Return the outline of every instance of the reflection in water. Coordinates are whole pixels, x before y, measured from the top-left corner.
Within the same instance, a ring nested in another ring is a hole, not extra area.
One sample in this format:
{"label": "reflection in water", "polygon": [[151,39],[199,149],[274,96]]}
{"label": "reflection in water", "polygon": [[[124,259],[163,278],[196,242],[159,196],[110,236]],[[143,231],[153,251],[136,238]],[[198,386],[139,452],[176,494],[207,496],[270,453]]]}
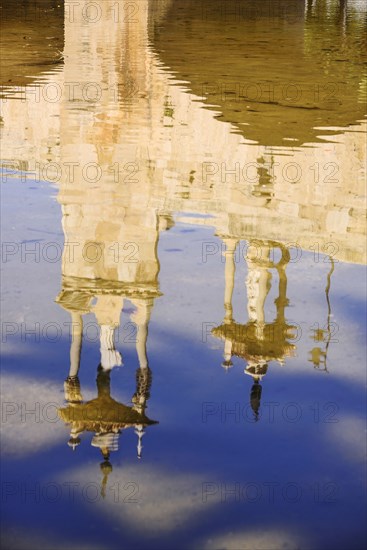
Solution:
{"label": "reflection in water", "polygon": [[93,432],[94,434],[91,445],[100,449],[102,453],[104,461],[100,466],[103,476],[101,494],[105,497],[108,474],[113,470],[110,461],[110,452],[118,450],[120,432],[129,427],[134,427],[138,438],[137,449],[138,458],[142,457],[142,438],[144,434],[144,428],[155,423],[144,414],[150,394],[151,381],[152,377],[149,367],[139,368],[136,373],[137,385],[136,391],[132,399],[134,406],[127,406],[114,400],[110,394],[110,370],[105,370],[101,364],[98,368],[97,383],[98,397],[87,402],[83,402],[78,374],[70,374],[65,382],[65,398],[68,402],[68,406],[59,410],[60,419],[71,425],[70,438],[68,444],[74,450],[81,442],[80,435],[84,432]]}
{"label": "reflection in water", "polygon": [[[223,324],[212,330],[213,335],[224,341],[224,359],[222,366],[227,370],[233,366],[232,357],[236,356],[243,359],[247,362],[244,372],[252,377],[254,382],[251,389],[250,402],[256,420],[258,420],[262,390],[260,382],[267,372],[269,362],[276,360],[282,367],[285,363],[285,358],[295,356],[296,345],[291,342],[298,340],[300,327],[286,322],[285,309],[290,304],[287,295],[287,284],[286,267],[290,260],[290,250],[281,243],[269,241],[250,241],[246,256],[248,272],[246,280],[248,323],[244,324],[237,323],[233,317],[232,300],[235,280],[236,252],[238,241],[231,239],[224,239],[226,247],[225,253],[225,294],[224,299],[225,315]],[[327,351],[332,340],[333,328],[331,321],[331,307],[329,294],[334,264],[333,258],[329,258],[331,265],[327,278],[326,294],[327,308],[327,322],[324,329],[319,328],[313,329],[313,341],[325,343],[324,348],[315,347],[310,351],[311,361],[315,369],[327,371]],[[278,276],[278,296],[274,301],[276,308],[276,319],[270,322],[265,321],[265,303],[272,284],[272,269],[276,269]],[[275,261],[275,252],[277,248],[281,254],[280,260]]]}
{"label": "reflection in water", "polygon": [[0,1],[2,31],[0,35],[0,44],[2,53],[0,83],[3,89],[10,90],[16,86],[22,86],[29,85],[50,71],[62,69],[64,41],[64,0],[44,0],[40,1],[19,0],[15,2]]}
{"label": "reflection in water", "polygon": [[[322,370],[328,372],[327,365],[327,354],[330,343],[332,340],[334,330],[334,326],[331,321],[331,306],[329,294],[331,283],[331,277],[335,267],[333,259],[330,258],[331,267],[327,277],[327,283],[325,291],[327,306],[327,321],[324,329],[317,327],[313,330],[313,340],[319,344],[312,349],[310,353],[310,361],[312,362],[315,369]],[[320,342],[325,343],[324,349],[320,347]]]}
{"label": "reflection in water", "polygon": [[[226,241],[227,248],[225,254],[225,312],[224,324],[212,330],[214,335],[224,340],[224,358],[223,367],[227,369],[233,365],[231,359],[233,355],[248,361],[244,372],[253,378],[254,384],[251,390],[251,397],[250,401],[256,420],[258,419],[262,389],[259,383],[265,375],[270,361],[276,361],[283,365],[285,357],[293,355],[296,346],[289,341],[295,338],[295,327],[287,323],[285,316],[285,309],[288,304],[286,266],[290,259],[289,250],[281,244],[268,241],[251,241],[247,254],[248,274],[246,279],[248,322],[244,324],[236,323],[233,318],[232,297],[234,288],[235,272],[235,250],[238,242]],[[278,296],[275,301],[276,309],[276,319],[270,323],[265,321],[265,302],[270,290],[272,277],[270,269],[276,269],[279,277],[279,283]],[[275,263],[270,257],[275,248],[279,248],[281,252],[281,259]]]}
{"label": "reflection in water", "polygon": [[[353,63],[347,67],[336,59],[330,70],[348,84],[339,101],[322,108],[323,118],[305,114],[305,109],[273,105],[247,115],[247,101],[236,100],[235,107],[247,120],[240,133],[234,131],[236,119],[232,114],[231,103],[213,100],[216,111],[206,109],[201,88],[202,81],[216,81],[222,73],[218,42],[209,38],[223,31],[217,2],[204,4],[214,17],[198,17],[196,2],[152,2],[140,0],[134,17],[121,17],[111,26],[114,5],[124,15],[129,2],[106,0],[100,19],[91,25],[82,15],[86,0],[75,11],[73,20],[65,18],[65,44],[62,70],[47,73],[36,86],[5,88],[2,109],[4,167],[12,173],[24,170],[24,176],[49,180],[59,186],[59,199],[65,211],[64,219],[68,233],[68,212],[80,208],[85,216],[87,195],[99,214],[109,210],[109,223],[101,231],[84,229],[83,240],[109,243],[108,249],[121,238],[122,246],[141,241],[141,236],[132,234],[126,238],[116,232],[116,221],[123,216],[136,216],[136,225],[147,227],[153,239],[154,217],[172,216],[172,212],[210,215],[218,234],[238,238],[296,242],[304,249],[314,249],[317,242],[320,251],[340,260],[361,263],[365,261],[364,187],[366,134],[362,122],[363,105],[347,87],[363,89],[363,82],[355,86],[355,79],[360,78],[361,38],[364,18],[356,11],[347,12],[356,19],[354,35],[348,34]],[[280,50],[274,50],[272,35],[267,39],[265,51],[261,44],[272,28],[262,17],[256,19],[256,25],[244,18],[225,26],[231,63],[225,65],[228,73],[246,75],[248,70],[257,83],[257,70],[267,75],[266,80],[288,84],[294,75],[289,63],[294,36],[284,29],[282,10],[275,7],[274,30]],[[299,87],[307,86],[320,74],[329,82],[329,70],[315,68],[315,55],[309,56],[302,45]],[[198,28],[189,43],[182,35],[185,21]],[[317,19],[314,24],[318,45],[325,33]],[[199,64],[192,75],[181,64],[183,60]],[[297,134],[308,132],[297,142],[287,141],[291,130]],[[213,74],[204,74],[212,67],[198,51],[213,59]],[[180,17],[172,22],[170,7],[178,10]],[[302,35],[305,31],[303,13],[298,10]],[[268,50],[282,62],[269,61]],[[172,45],[160,53],[162,40]],[[242,55],[242,51],[255,52],[253,59]],[[201,79],[199,87],[194,84],[197,74]],[[254,35],[254,43],[242,44]],[[180,53],[186,46],[190,49],[185,56]],[[191,83],[182,85],[185,74]],[[198,217],[191,222],[208,223]],[[175,76],[162,66],[162,59]],[[218,118],[218,108],[225,114]],[[71,5],[66,2],[66,14]]]}
{"label": "reflection in water", "polygon": [[[345,2],[337,0],[318,0],[314,2],[304,2],[289,0],[242,0],[213,0],[206,2],[185,0],[172,3],[162,26],[155,30],[154,42],[162,60],[175,74],[178,80],[185,80],[196,95],[203,97],[208,108],[214,110],[218,119],[232,123],[236,132],[257,143],[272,146],[296,146],[319,141],[321,126],[328,134],[340,130],[332,127],[346,127],[365,116],[366,88],[366,74],[364,64],[364,50],[366,43],[366,26],[365,13],[356,2]],[[229,62],[223,64],[223,54]],[[179,3],[180,17],[176,17]]]}
{"label": "reflection in water", "polygon": [[[215,427],[215,437],[195,415],[204,398],[212,401],[218,379],[207,385],[211,362],[205,355],[205,375],[196,372],[195,337],[178,332],[189,321],[200,326],[217,313],[219,269],[213,268],[204,280],[205,250],[219,250],[218,241],[225,244],[224,319],[212,332],[212,337],[224,341],[223,367],[228,370],[238,358],[245,362],[244,372],[251,377],[250,403],[255,421],[262,417],[262,382],[272,362],[296,364],[297,354],[308,364],[298,341],[299,324],[290,320],[287,285],[295,284],[297,291],[312,297],[309,307],[326,311],[326,317],[307,330],[306,356],[316,370],[333,373],[328,363],[335,330],[330,299],[331,277],[334,285],[338,262],[361,264],[365,261],[365,137],[363,121],[367,79],[362,71],[365,14],[357,2],[280,0],[276,2],[167,0],[103,0],[98,17],[91,22],[88,0],[30,3],[24,0],[19,7],[44,6],[44,17],[34,36],[20,43],[19,36],[28,36],[29,18],[14,14],[14,25],[4,31],[5,71],[2,94],[2,146],[5,185],[20,176],[24,182],[46,180],[57,187],[57,200],[61,207],[64,244],[61,265],[61,289],[55,301],[71,316],[70,371],[64,386],[67,405],[58,408],[59,416],[70,428],[69,446],[78,448],[86,431],[92,434],[92,445],[102,450],[102,497],[108,494],[107,478],[119,472],[117,453],[113,474],[109,455],[118,449],[119,434],[128,427],[136,429],[138,458],[142,457],[142,438],[146,427],[156,423],[146,415],[152,379],[147,350],[148,334],[153,308],[158,317],[152,345],[160,345],[159,357],[164,359],[164,329],[170,335],[173,359],[188,365],[185,376],[195,376],[196,394],[178,367],[168,392],[160,383],[162,402],[169,410],[150,442],[163,466],[205,471],[205,479],[228,479],[228,469],[243,477],[242,448],[233,447],[231,426],[225,434]],[[131,319],[139,365],[136,374],[136,390],[128,405],[111,397],[111,370],[122,364],[122,357],[115,345],[121,314],[128,301],[134,307]],[[97,372],[97,398],[84,400],[79,379],[84,316],[94,314],[99,328],[100,356]],[[166,237],[186,242],[188,225],[202,253],[190,252],[189,268],[182,280],[169,283],[161,294],[163,268],[172,270],[172,255],[158,245]],[[240,323],[234,312],[236,259],[242,242],[248,242],[246,260],[247,322]],[[316,304],[309,286],[314,283],[324,292],[323,276],[309,272],[290,253],[303,255],[306,251],[327,260],[326,303]],[[262,456],[274,442],[264,422],[258,422],[251,433],[263,452],[257,456],[247,453],[246,473],[256,461],[263,476]],[[218,517],[226,529],[243,525],[237,511],[232,524],[227,513],[211,517],[208,526],[191,527],[207,537]],[[183,312],[180,283],[198,279],[201,284],[200,294],[186,297]],[[304,392],[309,396],[315,392],[314,369],[308,367]],[[166,429],[170,443],[164,454],[155,442]],[[281,509],[281,516],[271,508],[271,521],[279,526],[290,510]],[[321,463],[319,479],[329,479],[330,460]],[[275,467],[285,463],[280,446],[274,445]],[[85,457],[82,451],[64,459],[73,465]],[[280,391],[281,372],[266,391]],[[182,431],[168,422],[173,408]],[[187,444],[187,433],[193,433],[194,458]],[[192,532],[179,548],[194,547]],[[275,292],[275,315],[270,317],[269,301]],[[310,480],[292,464],[292,475]],[[264,517],[264,510],[249,517],[254,523]],[[178,537],[166,541],[169,548],[184,534],[177,528]],[[321,442],[308,434],[310,449]],[[305,447],[292,447],[292,451],[304,457]],[[170,518],[175,529],[178,523],[175,508]],[[162,502],[147,514],[154,519]],[[311,517],[308,529],[313,532],[317,521]],[[223,540],[222,532],[216,531],[212,540]],[[25,49],[24,63],[14,64],[14,57],[21,59]],[[49,49],[41,48],[45,40],[51,40]],[[14,5],[6,5],[10,20]],[[142,534],[138,529],[133,548]],[[184,498],[184,508],[194,509]],[[288,522],[300,526],[292,515]],[[286,385],[293,375],[289,368]]]}
{"label": "reflection in water", "polygon": [[[101,493],[105,495],[106,475],[112,468],[109,462],[109,452],[118,450],[118,434],[127,427],[134,426],[138,437],[138,459],[141,455],[144,427],[153,423],[145,414],[152,378],[147,355],[148,327],[155,298],[160,295],[158,287],[159,262],[157,255],[157,245],[159,222],[153,212],[140,211],[132,205],[134,215],[130,215],[127,205],[116,215],[114,202],[109,203],[102,209],[94,205],[95,197],[91,202],[86,194],[81,203],[64,205],[63,225],[65,232],[65,240],[62,267],[63,288],[56,301],[71,314],[72,338],[70,353],[70,372],[65,384],[65,397],[69,404],[68,408],[59,410],[61,418],[71,424],[70,445],[74,449],[80,442],[80,434],[84,431],[95,432],[91,445],[101,449],[105,462],[100,466],[105,476]],[[135,341],[139,364],[137,372],[137,388],[132,400],[133,406],[129,407],[114,400],[110,395],[110,370],[122,364],[122,357],[115,347],[115,334],[120,324],[120,318],[124,303],[128,299],[136,309],[131,316],[131,327],[136,327]],[[94,313],[100,330],[100,352],[101,356],[97,379],[98,398],[83,404],[78,377],[82,344],[83,324],[83,314]],[[166,227],[166,219],[162,217],[161,227]],[[81,249],[74,254],[75,244]]]}

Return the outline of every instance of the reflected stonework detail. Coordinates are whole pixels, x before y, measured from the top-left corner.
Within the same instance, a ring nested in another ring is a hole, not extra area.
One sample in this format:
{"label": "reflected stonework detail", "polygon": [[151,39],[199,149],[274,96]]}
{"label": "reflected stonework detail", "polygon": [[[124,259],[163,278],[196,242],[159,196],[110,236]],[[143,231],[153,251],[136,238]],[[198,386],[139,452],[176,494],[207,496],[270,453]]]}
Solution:
{"label": "reflected stonework detail", "polygon": [[70,374],[65,382],[65,396],[68,406],[58,410],[59,417],[70,426],[70,437],[68,444],[74,451],[81,442],[81,436],[85,431],[94,433],[91,443],[92,446],[100,449],[104,460],[100,466],[103,476],[101,491],[102,496],[105,497],[108,475],[112,470],[112,465],[110,461],[110,453],[118,451],[120,434],[127,428],[133,427],[137,436],[137,457],[142,458],[142,440],[146,427],[157,423],[146,416],[145,411],[149,397],[152,378],[151,370],[147,367],[137,369],[136,378],[137,388],[132,398],[133,406],[128,406],[115,400],[111,397],[110,378],[110,371],[99,365],[96,383],[98,395],[95,399],[85,402],[82,396],[78,374]]}
{"label": "reflected stonework detail", "polygon": [[[98,496],[91,514],[86,496],[29,511],[27,499],[20,506],[26,539],[17,544],[18,513],[11,508],[14,549],[43,548],[203,548],[247,548],[292,549],[343,548],[361,540],[361,463],[363,352],[362,266],[366,263],[366,114],[367,82],[365,66],[366,8],[360,0],[78,0],[23,0],[0,3],[3,16],[1,94],[2,184],[10,199],[5,245],[18,246],[19,256],[5,248],[11,291],[4,322],[22,327],[5,341],[11,391],[5,403],[22,403],[21,380],[35,376],[32,397],[40,386],[45,401],[58,400],[54,434],[41,419],[32,430],[25,421],[24,431],[37,441],[48,461],[18,453],[24,476],[41,481],[96,482]],[[35,321],[41,329],[63,327],[59,341],[23,339],[23,328]],[[138,487],[138,502],[111,504],[111,486],[124,486],[127,479]],[[283,412],[289,403],[302,413],[287,423],[286,413],[270,421],[265,414],[268,403],[276,403]],[[60,248],[58,260],[29,261],[31,246]],[[61,518],[55,539],[27,539],[32,521],[44,532]],[[125,349],[117,341],[127,314],[130,339]],[[283,488],[298,482],[302,497],[292,500]],[[273,501],[263,487],[280,482],[279,499]],[[90,318],[99,332],[92,345],[85,330]],[[323,488],[335,480],[338,505]],[[247,485],[260,488],[257,500],[242,489]],[[119,452],[133,440],[131,454]],[[60,536],[65,529],[72,540],[71,545]],[[319,488],[306,498],[310,486]],[[330,402],[336,417],[328,415]],[[99,355],[88,364],[88,355]]]}
{"label": "reflected stonework detail", "polygon": [[[365,263],[365,209],[364,194],[366,137],[362,101],[342,90],[332,108],[320,108],[325,121],[313,109],[306,126],[304,103],[286,102],[282,108],[267,100],[261,103],[264,110],[249,109],[247,100],[236,98],[233,109],[251,117],[238,134],[227,121],[226,109],[232,105],[228,99],[223,104],[223,118],[205,106],[201,85],[196,87],[194,78],[185,87],[176,68],[181,63],[174,54],[183,46],[167,48],[159,56],[161,40],[186,42],[169,16],[176,2],[139,0],[134,17],[121,17],[111,26],[111,10],[125,15],[129,2],[106,0],[100,18],[91,25],[82,15],[88,0],[83,0],[77,10],[65,1],[65,14],[73,10],[74,16],[65,18],[65,41],[62,66],[54,73],[45,73],[37,84],[4,86],[2,105],[5,169],[12,173],[24,169],[25,176],[48,179],[60,188],[59,199],[65,210],[64,219],[66,232],[71,235],[73,230],[68,221],[68,211],[79,208],[84,216],[86,195],[101,215],[109,209],[110,223],[102,231],[85,229],[84,242],[107,242],[106,251],[120,242],[122,247],[141,240],[140,234],[120,235],[114,221],[121,216],[136,216],[136,233],[146,228],[153,239],[155,218],[177,212],[197,214],[190,223],[208,224],[200,215],[212,215],[212,224],[219,234],[296,244],[309,251],[317,243],[321,252],[343,261]],[[194,19],[200,25],[194,37],[205,36],[221,25],[220,1],[208,7],[211,16]],[[353,78],[360,78],[360,29],[353,42],[342,47],[354,52]],[[286,141],[288,129],[303,130],[307,125],[319,128],[299,141]],[[301,48],[305,62],[303,78],[312,79],[315,55],[309,58],[306,50]],[[220,83],[216,72],[205,74],[211,65],[202,65],[194,70],[209,82]],[[182,10],[193,18],[200,3],[184,1]],[[274,136],[275,127],[285,141],[268,144],[264,134]],[[195,52],[201,50],[191,43],[192,53],[185,59],[203,63]],[[228,25],[228,44],[235,44],[239,37],[231,34],[236,25]],[[273,124],[273,109],[276,113],[286,117],[284,124]],[[105,269],[114,269],[112,248]],[[281,1],[272,17],[282,17]],[[303,90],[305,82],[297,79],[296,86]],[[176,80],[171,77],[170,66],[177,72]],[[345,67],[340,61],[332,60],[336,67]],[[273,76],[274,83],[280,79],[281,71]],[[259,49],[266,62],[268,53]],[[284,80],[292,83],[293,73]],[[186,76],[190,67],[181,67]],[[328,82],[329,67],[323,77]],[[357,87],[364,91],[363,79]],[[302,34],[308,29],[302,21]],[[249,135],[256,130],[255,140]],[[266,125],[258,130],[258,122]],[[81,32],[85,42],[78,40]],[[290,56],[284,51],[285,62]],[[126,255],[134,250],[125,248]],[[258,63],[258,51],[253,62]]]}
{"label": "reflected stonework detail", "polygon": [[[262,390],[260,383],[267,372],[270,362],[277,362],[280,366],[284,366],[288,357],[294,357],[296,353],[296,345],[301,327],[287,321],[285,311],[290,304],[287,295],[287,280],[286,269],[291,258],[289,249],[281,243],[270,241],[259,241],[253,240],[248,243],[246,256],[247,268],[246,286],[248,323],[244,324],[236,322],[233,313],[232,299],[234,290],[236,266],[240,255],[240,246],[237,240],[224,238],[225,252],[225,286],[224,305],[225,313],[223,324],[211,330],[214,336],[224,341],[224,352],[222,366],[226,371],[233,366],[232,357],[239,357],[246,362],[244,372],[253,378],[250,399],[250,403],[254,413],[255,420],[258,420]],[[327,307],[327,321],[324,328],[313,328],[311,338],[317,344],[310,351],[310,361],[316,369],[327,372],[327,355],[329,346],[332,341],[333,329],[330,295],[331,277],[335,267],[333,259],[329,258],[331,266],[327,276],[327,285],[325,290]],[[276,309],[276,318],[270,322],[265,320],[265,304],[272,285],[274,270],[278,278],[278,295],[274,302]],[[275,250],[279,253],[281,259],[275,260]]]}
{"label": "reflected stonework detail", "polygon": [[[62,290],[55,301],[71,314],[72,340],[70,350],[70,372],[65,384],[65,398],[69,406],[59,411],[60,417],[71,426],[69,445],[74,449],[79,445],[81,434],[85,431],[93,432],[92,446],[100,448],[104,459],[101,468],[104,474],[102,494],[106,491],[107,473],[113,469],[109,461],[110,452],[118,449],[119,434],[126,428],[134,427],[138,438],[137,449],[138,459],[142,457],[142,439],[145,427],[155,423],[145,415],[152,379],[147,353],[148,327],[155,298],[161,295],[158,282],[159,264],[157,253],[159,231],[168,228],[167,216],[158,217],[153,209],[147,210],[144,205],[124,202],[124,206],[116,204],[117,200],[107,200],[87,192],[80,187],[78,196],[73,200],[72,196],[62,205],[65,239],[62,263]],[[122,357],[115,347],[115,335],[119,328],[122,310],[127,299],[134,309],[130,317],[139,365],[136,375],[136,391],[132,398],[132,407],[117,402],[110,396],[110,370],[122,364]],[[100,361],[97,378],[98,397],[88,402],[83,401],[78,376],[82,344],[83,316],[89,313],[93,313],[99,327],[100,341]],[[63,201],[70,188],[66,185],[60,191],[59,200]]]}
{"label": "reflected stonework detail", "polygon": [[[237,242],[227,238],[225,256],[225,316],[223,324],[212,331],[213,335],[224,340],[224,360],[222,366],[227,369],[233,366],[232,357],[236,356],[246,361],[245,373],[251,376],[254,382],[251,392],[250,403],[257,421],[262,390],[260,382],[267,372],[269,362],[276,361],[283,367],[286,357],[294,355],[296,346],[290,341],[296,337],[296,327],[286,322],[285,309],[288,304],[286,268],[290,258],[289,252],[286,247],[279,243],[264,241],[250,241],[247,256],[248,274],[246,280],[248,323],[244,324],[236,323],[233,316],[232,298],[233,294],[235,277],[235,258]],[[265,318],[265,302],[272,284],[272,272],[275,268],[277,272],[279,280],[278,296],[275,301],[276,309],[276,318],[268,323]],[[277,263],[272,260],[270,254],[276,247],[280,250],[281,258]]]}
{"label": "reflected stonework detail", "polygon": [[[83,0],[78,7],[65,0],[63,60],[56,72],[39,75],[39,86],[21,88],[24,82],[18,75],[8,79],[3,88],[4,149],[11,175],[14,165],[32,172],[34,158],[41,174],[57,184],[65,240],[62,261],[62,289],[56,301],[70,313],[73,329],[67,394],[77,389],[83,315],[93,312],[100,328],[101,375],[123,361],[114,344],[114,335],[119,326],[124,300],[130,300],[136,309],[131,319],[137,328],[136,344],[141,374],[149,371],[146,347],[149,322],[154,302],[159,295],[158,235],[174,226],[173,216],[187,224],[212,226],[225,244],[225,318],[212,334],[224,341],[224,369],[231,367],[233,355],[246,360],[245,373],[252,377],[251,403],[256,417],[260,408],[261,382],[272,360],[282,364],[296,353],[295,326],[286,320],[288,247],[293,244],[306,250],[318,249],[333,260],[365,262],[364,185],[364,150],[366,139],[363,128],[361,99],[338,87],[339,99],[323,101],[332,68],[337,61],[331,47],[322,49],[320,81],[315,92],[306,81],[315,58],[309,42],[319,23],[315,10],[331,20],[332,33],[344,33],[345,3],[331,9],[327,2],[306,2],[304,14],[298,4],[283,0],[274,5],[263,3],[260,10],[252,1],[244,2],[241,11],[235,1],[199,3],[188,0],[182,3],[182,17],[192,17],[198,32],[190,32],[190,41],[215,30],[224,17],[227,22],[239,21],[253,29],[253,18],[267,28],[269,19],[276,25],[275,32],[283,35],[278,23],[285,16],[300,27],[302,39],[296,44],[304,64],[295,88],[300,87],[303,98],[257,101],[241,96],[241,81],[233,84],[231,72],[223,79],[217,73],[218,67],[202,62],[199,44],[181,58],[176,53],[190,46],[172,17],[176,2],[139,0],[131,17],[128,2],[106,0],[100,16],[91,24],[86,14],[88,0]],[[255,252],[247,256],[247,324],[235,322],[232,303],[237,243],[246,238]],[[332,334],[329,294],[331,269],[326,294],[328,307],[327,328],[315,328],[311,336],[315,343],[308,358],[316,369],[326,370],[327,353]],[[275,320],[265,320],[265,303],[275,271],[279,280]],[[359,64],[360,26],[353,37],[348,33],[342,48],[353,53],[353,71]],[[275,86],[286,69],[268,61],[266,45],[262,57],[269,69],[268,78]],[[11,121],[26,121],[27,132],[21,136],[23,149],[19,149]],[[226,26],[227,40],[234,43],[248,38],[233,25]],[[179,41],[180,48],[162,49],[162,40]],[[48,85],[61,92],[57,102],[49,99]],[[334,135],[315,136],[326,124],[334,129]],[[283,64],[294,42],[286,40],[281,58]],[[242,44],[249,53],[244,57],[247,72],[251,66],[251,49]],[[365,87],[363,77],[352,89],[362,94]],[[353,26],[361,15],[354,10],[347,23]],[[282,258],[277,264],[269,258],[277,248]],[[348,87],[362,76],[353,72],[348,79]],[[278,122],[269,133],[269,120],[276,114]],[[44,64],[52,68],[56,54]],[[255,43],[263,33],[253,30]],[[43,7],[57,17],[51,4]],[[205,108],[207,102],[223,114]],[[199,71],[206,84],[196,81]],[[238,72],[242,68],[231,64],[230,69]],[[169,73],[175,67],[175,81]]]}

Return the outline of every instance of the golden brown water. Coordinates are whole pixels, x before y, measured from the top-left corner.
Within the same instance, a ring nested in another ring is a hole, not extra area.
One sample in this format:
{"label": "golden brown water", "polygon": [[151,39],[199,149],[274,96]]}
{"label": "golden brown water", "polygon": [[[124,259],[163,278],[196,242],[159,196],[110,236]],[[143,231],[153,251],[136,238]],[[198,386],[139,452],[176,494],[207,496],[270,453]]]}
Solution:
{"label": "golden brown water", "polygon": [[[26,1],[2,4],[1,128],[4,298],[2,336],[4,355],[3,391],[6,407],[3,411],[5,539],[8,548],[236,548],[344,548],[361,549],[364,496],[363,490],[364,331],[366,132],[365,7],[360,1],[210,1],[176,0]],[[24,418],[23,404],[42,412]],[[297,501],[286,493],[296,488],[303,493]],[[64,487],[77,483],[73,500]],[[52,422],[44,411],[53,406],[56,412]],[[62,493],[52,501],[50,485]],[[278,491],[271,497],[268,484],[275,483]],[[262,498],[250,500],[254,486]]]}
{"label": "golden brown water", "polygon": [[256,2],[232,0],[227,1],[199,2],[185,0],[180,5],[178,18],[177,9],[173,4],[163,25],[155,33],[155,45],[163,62],[172,68],[177,78],[190,81],[190,88],[218,112],[218,118],[232,123],[236,131],[248,139],[267,146],[297,146],[317,141],[322,127],[328,136],[331,127],[347,127],[365,116],[366,94],[365,51],[366,44],[364,16],[350,6],[346,14],[346,2],[313,2],[306,4],[288,0]]}

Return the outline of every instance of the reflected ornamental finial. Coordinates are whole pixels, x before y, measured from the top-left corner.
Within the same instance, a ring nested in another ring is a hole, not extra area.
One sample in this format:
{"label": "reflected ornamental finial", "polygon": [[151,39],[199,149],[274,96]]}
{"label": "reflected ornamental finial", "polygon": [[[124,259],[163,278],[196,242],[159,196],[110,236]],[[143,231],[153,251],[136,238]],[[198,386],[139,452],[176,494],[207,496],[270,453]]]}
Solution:
{"label": "reflected ornamental finial", "polygon": [[141,459],[142,457],[142,447],[143,449],[142,443],[142,439],[145,434],[144,428],[143,425],[136,425],[135,433],[138,437],[137,446],[137,455],[138,459]]}
{"label": "reflected ornamental finial", "polygon": [[103,499],[105,498],[106,494],[106,489],[109,475],[112,471],[113,469],[111,464],[108,459],[109,458],[105,458],[104,462],[100,463],[100,468],[103,474],[103,476],[101,484],[101,495]]}

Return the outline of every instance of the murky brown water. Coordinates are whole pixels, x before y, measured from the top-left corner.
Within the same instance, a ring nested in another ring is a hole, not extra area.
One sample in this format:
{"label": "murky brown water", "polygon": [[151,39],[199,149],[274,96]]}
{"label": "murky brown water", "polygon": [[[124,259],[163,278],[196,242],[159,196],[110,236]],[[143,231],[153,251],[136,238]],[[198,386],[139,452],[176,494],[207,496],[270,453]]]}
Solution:
{"label": "murky brown water", "polygon": [[365,199],[366,138],[365,5],[357,1],[135,0],[2,2],[1,145],[2,162],[3,378],[3,469],[4,539],[6,548],[305,548],[363,548],[364,489],[365,275],[366,246]]}

